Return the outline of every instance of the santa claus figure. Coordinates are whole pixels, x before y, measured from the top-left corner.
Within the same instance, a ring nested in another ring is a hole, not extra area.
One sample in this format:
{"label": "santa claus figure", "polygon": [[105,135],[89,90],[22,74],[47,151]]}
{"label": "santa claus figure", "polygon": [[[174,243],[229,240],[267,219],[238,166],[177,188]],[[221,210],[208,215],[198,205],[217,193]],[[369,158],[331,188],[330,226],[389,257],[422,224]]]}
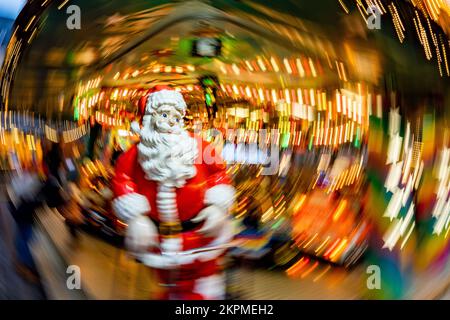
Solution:
{"label": "santa claus figure", "polygon": [[118,217],[128,224],[125,244],[128,249],[138,260],[154,269],[165,292],[163,299],[223,299],[225,295],[225,281],[220,262],[233,235],[231,222],[228,213],[234,199],[234,190],[226,173],[226,167],[217,154],[203,154],[207,144],[199,138],[188,133],[183,127],[183,119],[186,109],[186,104],[181,94],[168,87],[157,86],[149,91],[147,95],[140,100],[140,112],[143,116],[140,125],[135,122],[134,129],[140,136],[140,142],[119,157],[116,164],[116,172],[113,182],[114,199],[113,208]]}

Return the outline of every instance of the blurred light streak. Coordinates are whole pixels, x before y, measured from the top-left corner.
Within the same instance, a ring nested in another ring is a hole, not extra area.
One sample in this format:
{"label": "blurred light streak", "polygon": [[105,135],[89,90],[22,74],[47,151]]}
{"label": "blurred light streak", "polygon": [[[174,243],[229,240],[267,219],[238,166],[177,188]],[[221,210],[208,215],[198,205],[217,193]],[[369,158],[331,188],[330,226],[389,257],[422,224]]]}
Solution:
{"label": "blurred light streak", "polygon": [[302,257],[301,259],[288,269],[286,271],[287,275],[291,277],[294,276],[298,275],[299,272],[309,263],[310,259],[308,258]]}
{"label": "blurred light streak", "polygon": [[290,74],[292,74],[292,69],[287,58],[286,57],[283,61],[287,72]]}
{"label": "blurred light streak", "polygon": [[254,69],[248,60],[246,60],[245,63],[247,67],[249,70],[249,71],[253,72],[254,70]]}
{"label": "blurred light streak", "polygon": [[318,254],[321,252],[324,247],[330,240],[330,236],[327,236],[325,240],[319,245],[320,246],[316,248],[315,253]]}
{"label": "blurred light streak", "polygon": [[314,78],[318,76],[317,75],[315,67],[313,62],[311,58],[309,58],[309,64],[311,71],[312,75]]}
{"label": "blurred light streak", "polygon": [[341,240],[340,238],[339,238],[334,241],[334,242],[328,249],[323,256],[326,258],[328,258],[328,257],[338,244]]}
{"label": "blurred light streak", "polygon": [[260,68],[264,73],[267,69],[264,63],[261,58],[257,58],[257,61]]}
{"label": "blurred light streak", "polygon": [[338,247],[330,254],[329,258],[333,261],[338,258],[338,256],[345,248],[346,243],[347,245],[348,239],[344,238],[340,243]]}
{"label": "blurred light streak", "polygon": [[331,267],[329,264],[320,274],[313,279],[313,282],[316,282],[322,278],[331,268]]}
{"label": "blurred light streak", "polygon": [[347,204],[347,200],[341,200],[338,207],[335,212],[332,219],[334,220],[332,221],[337,221],[342,214],[346,208]]}
{"label": "blurred light streak", "polygon": [[311,237],[311,239],[303,246],[303,250],[304,249],[308,248],[318,235],[318,233],[315,233],[313,237]]}
{"label": "blurred light streak", "polygon": [[273,57],[271,57],[270,60],[271,63],[274,71],[277,72],[281,71],[280,70],[275,58]]}
{"label": "blurred light streak", "polygon": [[298,57],[296,60],[296,63],[299,74],[302,78],[305,77],[305,71],[303,67],[300,59]]}
{"label": "blurred light streak", "polygon": [[33,16],[28,23],[25,28],[24,31],[27,32],[33,22],[36,18],[36,17],[34,14]]}
{"label": "blurred light streak", "polygon": [[69,0],[66,0],[59,5],[61,6],[58,6],[58,10],[60,10],[67,4]]}
{"label": "blurred light streak", "polygon": [[240,75],[240,69],[238,68],[236,64],[232,64],[232,68],[233,72],[237,75]]}
{"label": "blurred light streak", "polygon": [[349,10],[348,9],[345,5],[342,0],[338,0],[342,8],[346,13],[347,14],[349,14]]}
{"label": "blurred light streak", "polygon": [[415,226],[415,222],[413,221],[410,228],[408,232],[404,238],[401,244],[401,247],[400,247],[402,250],[408,240]]}
{"label": "blurred light streak", "polygon": [[305,272],[301,275],[301,279],[305,278],[306,277],[313,271],[318,267],[319,263],[317,260],[309,269],[305,270]]}

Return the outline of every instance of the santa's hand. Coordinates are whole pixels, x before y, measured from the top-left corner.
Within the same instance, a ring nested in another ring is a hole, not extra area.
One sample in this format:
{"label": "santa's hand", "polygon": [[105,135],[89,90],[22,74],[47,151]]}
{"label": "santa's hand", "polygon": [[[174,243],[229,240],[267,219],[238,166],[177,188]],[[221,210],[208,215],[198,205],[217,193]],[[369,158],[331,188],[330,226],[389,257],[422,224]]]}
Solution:
{"label": "santa's hand", "polygon": [[141,253],[147,251],[149,247],[156,246],[158,242],[158,234],[157,229],[153,222],[146,216],[141,215],[130,222],[127,229],[125,243],[126,248],[133,253]]}
{"label": "santa's hand", "polygon": [[227,218],[227,212],[223,209],[219,207],[214,205],[210,205],[199,212],[199,213],[196,217],[191,220],[196,223],[200,222],[204,220],[204,223],[199,232],[206,234],[215,234],[217,230],[221,227]]}
{"label": "santa's hand", "polygon": [[150,205],[148,199],[144,196],[140,194],[132,192],[118,197],[112,202],[112,206],[113,210],[118,217],[120,219],[126,223],[141,215],[145,214],[150,212]]}

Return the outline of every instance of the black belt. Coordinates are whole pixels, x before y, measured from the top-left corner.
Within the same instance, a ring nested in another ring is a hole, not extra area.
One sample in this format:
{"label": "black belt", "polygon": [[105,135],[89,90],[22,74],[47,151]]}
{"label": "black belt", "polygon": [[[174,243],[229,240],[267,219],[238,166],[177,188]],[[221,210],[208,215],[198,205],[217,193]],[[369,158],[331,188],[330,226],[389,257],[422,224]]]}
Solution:
{"label": "black belt", "polygon": [[174,222],[162,222],[152,219],[152,220],[158,229],[160,234],[164,236],[169,236],[191,231],[197,228],[203,224],[203,221],[197,222],[190,221]]}

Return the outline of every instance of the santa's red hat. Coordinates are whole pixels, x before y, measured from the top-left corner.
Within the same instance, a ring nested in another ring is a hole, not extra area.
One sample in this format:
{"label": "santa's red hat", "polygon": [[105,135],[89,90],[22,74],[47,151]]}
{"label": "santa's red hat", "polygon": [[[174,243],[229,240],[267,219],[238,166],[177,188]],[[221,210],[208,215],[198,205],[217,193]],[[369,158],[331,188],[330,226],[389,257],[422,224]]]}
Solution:
{"label": "santa's red hat", "polygon": [[142,122],[142,118],[147,115],[152,115],[156,111],[158,107],[164,104],[172,105],[184,116],[187,107],[183,97],[181,93],[166,85],[156,85],[147,91],[145,95],[140,98],[138,104],[138,115],[140,118],[140,123],[135,121],[131,124],[131,128],[135,133],[139,133]]}

